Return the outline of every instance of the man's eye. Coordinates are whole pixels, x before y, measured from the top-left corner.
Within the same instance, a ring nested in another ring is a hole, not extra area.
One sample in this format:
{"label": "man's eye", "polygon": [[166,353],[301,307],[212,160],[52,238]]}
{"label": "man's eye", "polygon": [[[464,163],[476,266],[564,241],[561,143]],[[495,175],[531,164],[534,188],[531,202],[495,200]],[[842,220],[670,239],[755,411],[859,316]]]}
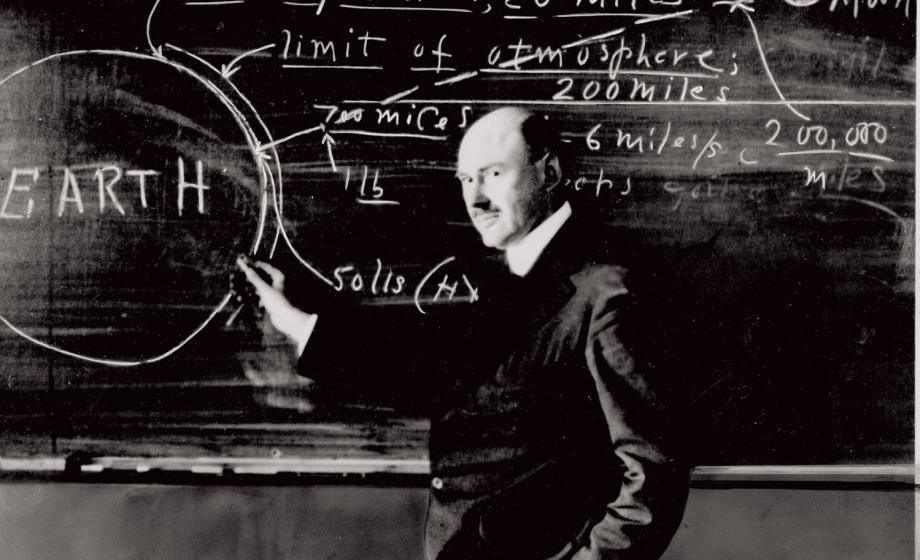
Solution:
{"label": "man's eye", "polygon": [[489,172],[489,176],[495,178],[502,176],[501,175],[501,171],[499,170],[493,170]]}

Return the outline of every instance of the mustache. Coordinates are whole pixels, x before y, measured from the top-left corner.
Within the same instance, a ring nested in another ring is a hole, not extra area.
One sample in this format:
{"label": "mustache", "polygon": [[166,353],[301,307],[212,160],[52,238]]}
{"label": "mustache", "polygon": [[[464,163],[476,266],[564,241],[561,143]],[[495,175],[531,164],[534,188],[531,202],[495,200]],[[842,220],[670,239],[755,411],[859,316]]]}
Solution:
{"label": "mustache", "polygon": [[485,214],[499,213],[500,209],[492,204],[490,201],[481,201],[468,206],[469,214],[474,217],[476,217]]}

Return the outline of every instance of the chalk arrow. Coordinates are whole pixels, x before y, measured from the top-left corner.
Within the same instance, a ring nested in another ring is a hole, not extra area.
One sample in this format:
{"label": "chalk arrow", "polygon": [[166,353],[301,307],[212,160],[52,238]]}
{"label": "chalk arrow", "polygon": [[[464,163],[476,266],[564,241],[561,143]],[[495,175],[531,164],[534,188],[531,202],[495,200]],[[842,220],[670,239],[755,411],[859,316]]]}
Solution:
{"label": "chalk arrow", "polygon": [[[719,0],[712,3],[713,6],[725,5],[729,6],[729,13],[733,13],[736,9],[740,9],[750,13],[754,13],[753,0]],[[810,3],[814,3],[818,0],[815,0]],[[800,0],[792,0],[796,2]]]}
{"label": "chalk arrow", "polygon": [[163,54],[163,46],[154,46],[151,36],[151,28],[153,17],[161,0],[156,0],[153,5],[148,15],[146,23],[146,36],[149,47],[153,55],[159,58],[165,58]]}
{"label": "chalk arrow", "polygon": [[277,140],[274,140],[268,143],[259,145],[257,149],[261,152],[277,146],[298,137],[310,134],[319,131],[325,131],[325,126],[322,124],[303,130],[299,131]]}
{"label": "chalk arrow", "polygon": [[333,156],[333,152],[332,147],[335,143],[335,141],[327,131],[322,138],[321,143],[326,145],[329,160],[332,167],[332,172],[337,172],[337,168]]}
{"label": "chalk arrow", "polygon": [[275,42],[246,52],[232,59],[230,63],[221,65],[221,76],[226,79],[228,79],[240,69],[238,65],[245,57],[270,49],[275,47]]}

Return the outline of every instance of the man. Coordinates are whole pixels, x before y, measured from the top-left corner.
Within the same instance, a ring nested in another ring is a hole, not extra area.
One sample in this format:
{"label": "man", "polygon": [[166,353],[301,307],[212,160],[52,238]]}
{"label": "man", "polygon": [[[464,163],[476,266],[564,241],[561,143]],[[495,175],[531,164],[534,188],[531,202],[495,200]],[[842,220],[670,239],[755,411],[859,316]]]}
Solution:
{"label": "man", "polygon": [[[494,110],[470,126],[459,147],[457,171],[467,211],[484,244],[504,251],[509,268],[518,279],[482,303],[484,322],[471,328],[464,358],[455,357],[443,365],[453,377],[439,393],[439,405],[433,415],[430,445],[432,484],[426,533],[426,552],[431,559],[542,559],[657,558],[664,551],[681,518],[687,491],[687,470],[676,451],[677,439],[668,427],[669,413],[656,387],[668,381],[650,376],[632,347],[639,344],[629,322],[633,303],[624,268],[594,262],[565,192],[556,140],[543,119],[521,108]],[[304,350],[317,318],[289,306],[279,288],[283,276],[269,265],[259,264],[273,276],[274,289],[242,262],[241,266],[256,288],[274,324]]]}

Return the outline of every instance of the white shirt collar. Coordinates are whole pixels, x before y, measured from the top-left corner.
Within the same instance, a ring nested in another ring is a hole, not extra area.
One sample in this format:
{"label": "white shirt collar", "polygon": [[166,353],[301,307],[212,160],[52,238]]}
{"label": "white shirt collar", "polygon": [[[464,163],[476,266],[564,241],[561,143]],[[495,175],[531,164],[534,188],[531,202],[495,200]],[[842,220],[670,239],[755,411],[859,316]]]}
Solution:
{"label": "white shirt collar", "polygon": [[544,250],[563,225],[572,214],[572,209],[569,202],[565,202],[561,207],[535,228],[517,242],[506,248],[506,256],[509,267],[514,274],[522,277],[529,273]]}

